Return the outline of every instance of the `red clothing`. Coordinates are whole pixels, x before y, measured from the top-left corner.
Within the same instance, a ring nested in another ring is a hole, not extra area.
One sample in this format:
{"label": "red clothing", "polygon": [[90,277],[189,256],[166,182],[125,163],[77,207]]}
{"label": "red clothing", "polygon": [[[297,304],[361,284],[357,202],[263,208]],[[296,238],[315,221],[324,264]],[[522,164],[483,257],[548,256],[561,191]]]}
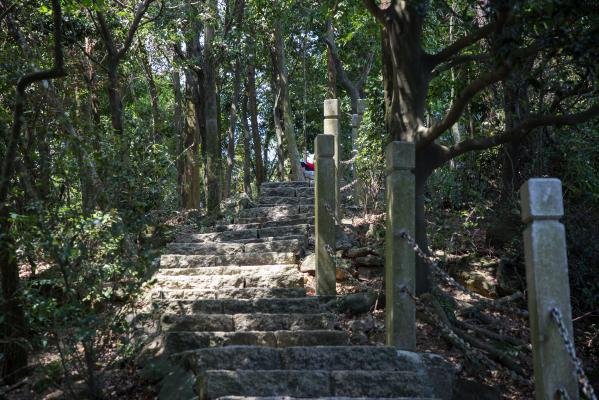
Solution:
{"label": "red clothing", "polygon": [[310,171],[314,171],[314,163],[305,162],[306,166],[306,170]]}

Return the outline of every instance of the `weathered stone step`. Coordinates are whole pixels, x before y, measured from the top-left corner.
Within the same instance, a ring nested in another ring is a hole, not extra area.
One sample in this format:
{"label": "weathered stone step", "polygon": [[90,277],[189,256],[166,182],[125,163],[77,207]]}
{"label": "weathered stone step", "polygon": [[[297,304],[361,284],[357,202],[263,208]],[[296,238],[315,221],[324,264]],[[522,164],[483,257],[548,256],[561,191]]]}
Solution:
{"label": "weathered stone step", "polygon": [[196,387],[199,391],[199,399],[212,399],[228,395],[247,396],[274,396],[313,397],[333,396],[354,397],[381,397],[385,398],[403,396],[420,397],[432,397],[432,390],[426,384],[420,375],[413,372],[401,371],[367,371],[285,370],[208,370],[201,373]]}
{"label": "weathered stone step", "polygon": [[273,237],[281,237],[293,235],[305,235],[307,229],[312,227],[305,222],[312,222],[313,219],[304,218],[295,220],[289,224],[278,224],[272,221],[264,223],[264,226],[259,229],[251,229],[235,231],[229,231],[208,233],[190,234],[181,235],[176,238],[176,243],[193,243],[197,242],[202,243],[225,242],[242,241],[254,239]]}
{"label": "weathered stone step", "polygon": [[189,255],[225,255],[245,252],[244,251],[244,245],[240,243],[228,243],[221,242],[215,243],[193,242],[173,242],[166,245],[166,247],[168,254]]}
{"label": "weathered stone step", "polygon": [[252,229],[235,230],[207,233],[185,234],[180,235],[174,240],[177,242],[215,242],[232,241],[245,239],[258,238],[258,228],[250,228]]}
{"label": "weathered stone step", "polygon": [[274,226],[280,226],[302,224],[306,223],[313,224],[314,222],[314,217],[313,213],[304,213],[300,214],[278,217],[271,217],[267,216],[263,217],[235,217],[235,221],[240,224],[249,223],[260,223],[261,227]]}
{"label": "weathered stone step", "polygon": [[261,191],[261,196],[266,197],[309,197],[314,198],[315,191],[313,186],[308,187],[263,187]]}
{"label": "weathered stone step", "polygon": [[273,298],[284,299],[303,299],[306,295],[306,289],[302,287],[294,288],[279,288],[275,287],[265,288],[260,287],[256,288],[251,287],[249,288],[204,289],[175,289],[153,288],[151,294],[152,300],[180,300],[191,301],[202,300],[225,299],[245,300],[256,299],[265,300]]}
{"label": "weathered stone step", "polygon": [[[305,236],[300,239],[288,239],[264,241],[260,241],[243,243],[235,242],[219,242],[215,243],[195,242],[188,243],[178,242],[167,244],[167,250],[169,254],[182,255],[226,255],[237,254],[247,252],[291,252],[296,254],[300,254],[304,247],[305,243]],[[298,235],[290,235],[293,236],[302,236]]]}
{"label": "weathered stone step", "polygon": [[241,239],[234,242],[228,242],[231,243],[239,243],[243,244],[252,243],[266,243],[279,241],[294,240],[299,240],[301,243],[307,240],[306,234],[299,234],[297,235],[287,235],[283,236],[265,237],[259,238]]}
{"label": "weathered stone step", "polygon": [[298,398],[300,397],[280,396],[267,397],[253,396],[222,396],[224,397],[219,397],[215,400],[439,400],[433,398],[411,397],[383,397],[385,398],[377,397],[343,397],[339,396],[331,397],[313,397],[305,398],[307,397]]}
{"label": "weathered stone step", "polygon": [[189,300],[157,300],[153,302],[155,308],[164,312],[182,315],[197,314],[203,313],[226,314],[269,313],[273,314],[286,313],[317,313],[330,310],[327,305],[334,297],[321,297],[309,296],[311,297],[289,298],[267,298],[245,299],[211,299]]}
{"label": "weathered stone step", "polygon": [[[277,205],[273,206],[262,206],[253,208],[245,209],[239,212],[238,218],[260,218],[267,217],[273,219],[279,219],[286,218],[300,214],[309,214],[313,215],[314,209],[314,205]],[[252,222],[262,222],[259,220],[255,220]]]}
{"label": "weathered stone step", "polygon": [[251,313],[249,314],[200,314],[188,315],[164,314],[161,319],[161,324],[163,331],[175,332],[176,331],[213,332],[217,331],[224,332],[269,331],[327,330],[332,329],[335,321],[335,315],[331,313],[302,314],[288,313],[279,314]]}
{"label": "weathered stone step", "polygon": [[307,181],[286,181],[282,182],[263,182],[261,185],[261,190],[266,188],[287,187],[291,187],[295,188],[302,187],[312,187],[311,183]]}
{"label": "weathered stone step", "polygon": [[325,346],[348,345],[348,336],[346,332],[333,330],[311,330],[305,331],[301,330],[289,331],[286,330],[282,331],[267,331],[263,332],[257,331],[231,332],[167,332],[165,336],[165,350],[167,354],[172,354],[185,352],[204,348],[226,346],[258,346],[277,347],[310,346],[327,345]]}
{"label": "weathered stone step", "polygon": [[241,266],[194,268],[174,268],[161,270],[156,276],[157,280],[156,287],[171,289],[191,289],[195,288],[212,289],[257,287],[302,287],[304,283],[304,278],[295,265],[270,265],[268,266]]}
{"label": "weathered stone step", "polygon": [[229,346],[231,347],[209,348],[192,351],[185,354],[191,361],[196,372],[209,369],[226,370],[234,370],[238,369],[249,370],[373,370],[401,370],[408,371],[421,366],[418,362],[418,354],[413,352],[415,359],[410,362],[398,356],[395,348],[384,346],[324,346],[275,348],[252,346]]}
{"label": "weathered stone step", "polygon": [[292,264],[297,262],[297,253],[291,252],[264,252],[258,251],[256,252],[250,252],[225,255],[183,255],[171,254],[161,256],[160,263],[160,268],[197,268],[236,265],[261,265],[284,264]]}
{"label": "weathered stone step", "polygon": [[261,196],[258,203],[262,206],[269,205],[301,205],[299,204],[308,205],[314,205],[314,198],[308,197],[294,197],[272,196]]}

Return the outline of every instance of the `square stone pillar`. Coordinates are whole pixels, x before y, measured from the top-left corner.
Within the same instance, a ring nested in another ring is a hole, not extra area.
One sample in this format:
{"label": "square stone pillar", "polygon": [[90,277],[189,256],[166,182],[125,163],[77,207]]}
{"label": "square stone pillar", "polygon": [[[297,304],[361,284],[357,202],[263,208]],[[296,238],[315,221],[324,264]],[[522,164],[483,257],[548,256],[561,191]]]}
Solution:
{"label": "square stone pillar", "polygon": [[561,183],[559,179],[531,179],[523,184],[520,190],[522,215],[522,220],[529,225],[524,232],[524,243],[531,341],[533,349],[533,360],[535,387],[535,399],[546,400],[559,398],[557,393],[560,389],[566,391],[571,399],[579,399],[579,394],[575,368],[567,352],[557,326],[551,315],[552,308],[557,308],[563,317],[563,322],[572,341],[573,336],[565,234],[565,229],[559,220],[563,215],[563,205]]}
{"label": "square stone pillar", "polygon": [[323,133],[326,135],[332,135],[334,138],[334,153],[335,179],[334,186],[335,200],[335,205],[334,209],[336,218],[340,221],[340,180],[341,176],[340,159],[340,138],[339,115],[339,99],[328,99],[324,101],[324,128]]}
{"label": "square stone pillar", "polygon": [[386,318],[387,344],[403,350],[414,351],[416,346],[415,305],[413,298],[415,291],[415,252],[407,242],[399,236],[401,231],[406,231],[410,236],[415,237],[415,178],[413,171],[415,164],[415,147],[413,143],[395,141],[388,145],[386,151],[386,192],[387,208],[385,250]]}
{"label": "square stone pillar", "polygon": [[316,295],[336,295],[336,268],[335,261],[331,255],[335,253],[336,241],[336,228],[334,216],[335,208],[335,193],[333,189],[335,184],[335,169],[334,154],[335,138],[331,135],[317,135],[315,142],[315,230],[316,240],[315,244],[316,256],[315,266],[316,272]]}

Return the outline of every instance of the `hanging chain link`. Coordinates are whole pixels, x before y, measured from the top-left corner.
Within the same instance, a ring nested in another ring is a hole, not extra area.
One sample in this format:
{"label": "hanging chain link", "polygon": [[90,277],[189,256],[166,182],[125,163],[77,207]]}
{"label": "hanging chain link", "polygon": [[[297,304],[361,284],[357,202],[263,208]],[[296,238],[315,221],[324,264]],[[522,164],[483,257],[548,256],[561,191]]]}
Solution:
{"label": "hanging chain link", "polygon": [[[577,377],[582,386],[583,393],[591,400],[598,400],[583,368],[582,363],[576,355],[574,343],[570,336],[563,320],[562,314],[558,308],[554,307],[551,310],[552,320],[557,324],[558,329],[566,350],[573,364],[574,364]],[[562,396],[566,394],[564,389],[560,389],[559,392]]]}
{"label": "hanging chain link", "polygon": [[523,317],[527,316],[526,312],[517,308],[504,305],[496,301],[487,298],[477,293],[470,290],[458,282],[446,272],[441,269],[435,259],[427,255],[420,247],[412,236],[406,230],[398,230],[396,235],[406,241],[412,248],[417,256],[426,264],[431,268],[433,275],[444,280],[452,286],[476,299],[481,302],[487,305],[502,311],[511,312]]}
{"label": "hanging chain link", "polygon": [[354,151],[355,154],[349,159],[340,161],[341,166],[342,165],[346,165],[353,164],[357,159],[358,155],[357,151]]}
{"label": "hanging chain link", "polygon": [[340,188],[340,192],[343,192],[351,188],[357,184],[358,180],[359,179],[356,179],[346,185]]}
{"label": "hanging chain link", "polygon": [[557,391],[560,397],[561,398],[565,400],[570,400],[570,397],[565,389],[561,388]]}

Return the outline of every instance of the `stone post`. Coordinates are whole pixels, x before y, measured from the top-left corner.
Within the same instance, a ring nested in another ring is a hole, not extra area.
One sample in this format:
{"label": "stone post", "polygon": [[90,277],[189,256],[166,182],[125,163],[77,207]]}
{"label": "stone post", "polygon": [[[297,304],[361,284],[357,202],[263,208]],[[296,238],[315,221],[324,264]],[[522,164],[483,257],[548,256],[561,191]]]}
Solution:
{"label": "stone post", "polygon": [[[357,144],[358,135],[359,131],[359,127],[362,121],[365,108],[365,99],[357,99],[356,110],[356,114],[352,114],[351,126],[352,124],[352,153],[350,157],[355,158],[358,153]],[[361,182],[356,181],[353,188],[354,198],[354,205],[359,203],[358,199],[360,195],[361,187]],[[351,181],[358,180],[355,164],[355,160],[351,165]]]}
{"label": "stone post", "polygon": [[552,319],[551,310],[554,306],[562,313],[564,325],[573,339],[565,233],[564,226],[558,221],[563,215],[561,182],[557,179],[529,179],[520,189],[522,216],[522,220],[529,225],[524,232],[524,243],[530,324],[535,384],[535,399],[546,400],[557,398],[557,390],[564,389],[571,399],[578,399],[578,387],[574,366],[565,348],[556,323]]}
{"label": "stone post", "polygon": [[413,143],[395,141],[388,145],[386,151],[386,188],[387,210],[385,248],[386,315],[387,345],[404,350],[414,351],[416,343],[415,310],[415,304],[412,298],[415,292],[415,253],[409,244],[398,235],[404,229],[410,236],[415,237],[415,178],[413,171],[415,164],[415,147]]}
{"label": "stone post", "polygon": [[316,259],[315,265],[316,273],[316,295],[336,295],[336,265],[331,253],[335,253],[336,241],[336,228],[333,214],[335,209],[335,195],[334,191],[335,177],[334,149],[336,140],[332,135],[317,135],[315,142],[315,213]]}
{"label": "stone post", "polygon": [[324,128],[323,133],[326,135],[334,135],[334,155],[335,181],[333,186],[335,195],[335,205],[334,209],[336,218],[340,220],[340,190],[339,192],[341,175],[340,162],[340,146],[339,107],[339,99],[328,99],[324,101]]}

